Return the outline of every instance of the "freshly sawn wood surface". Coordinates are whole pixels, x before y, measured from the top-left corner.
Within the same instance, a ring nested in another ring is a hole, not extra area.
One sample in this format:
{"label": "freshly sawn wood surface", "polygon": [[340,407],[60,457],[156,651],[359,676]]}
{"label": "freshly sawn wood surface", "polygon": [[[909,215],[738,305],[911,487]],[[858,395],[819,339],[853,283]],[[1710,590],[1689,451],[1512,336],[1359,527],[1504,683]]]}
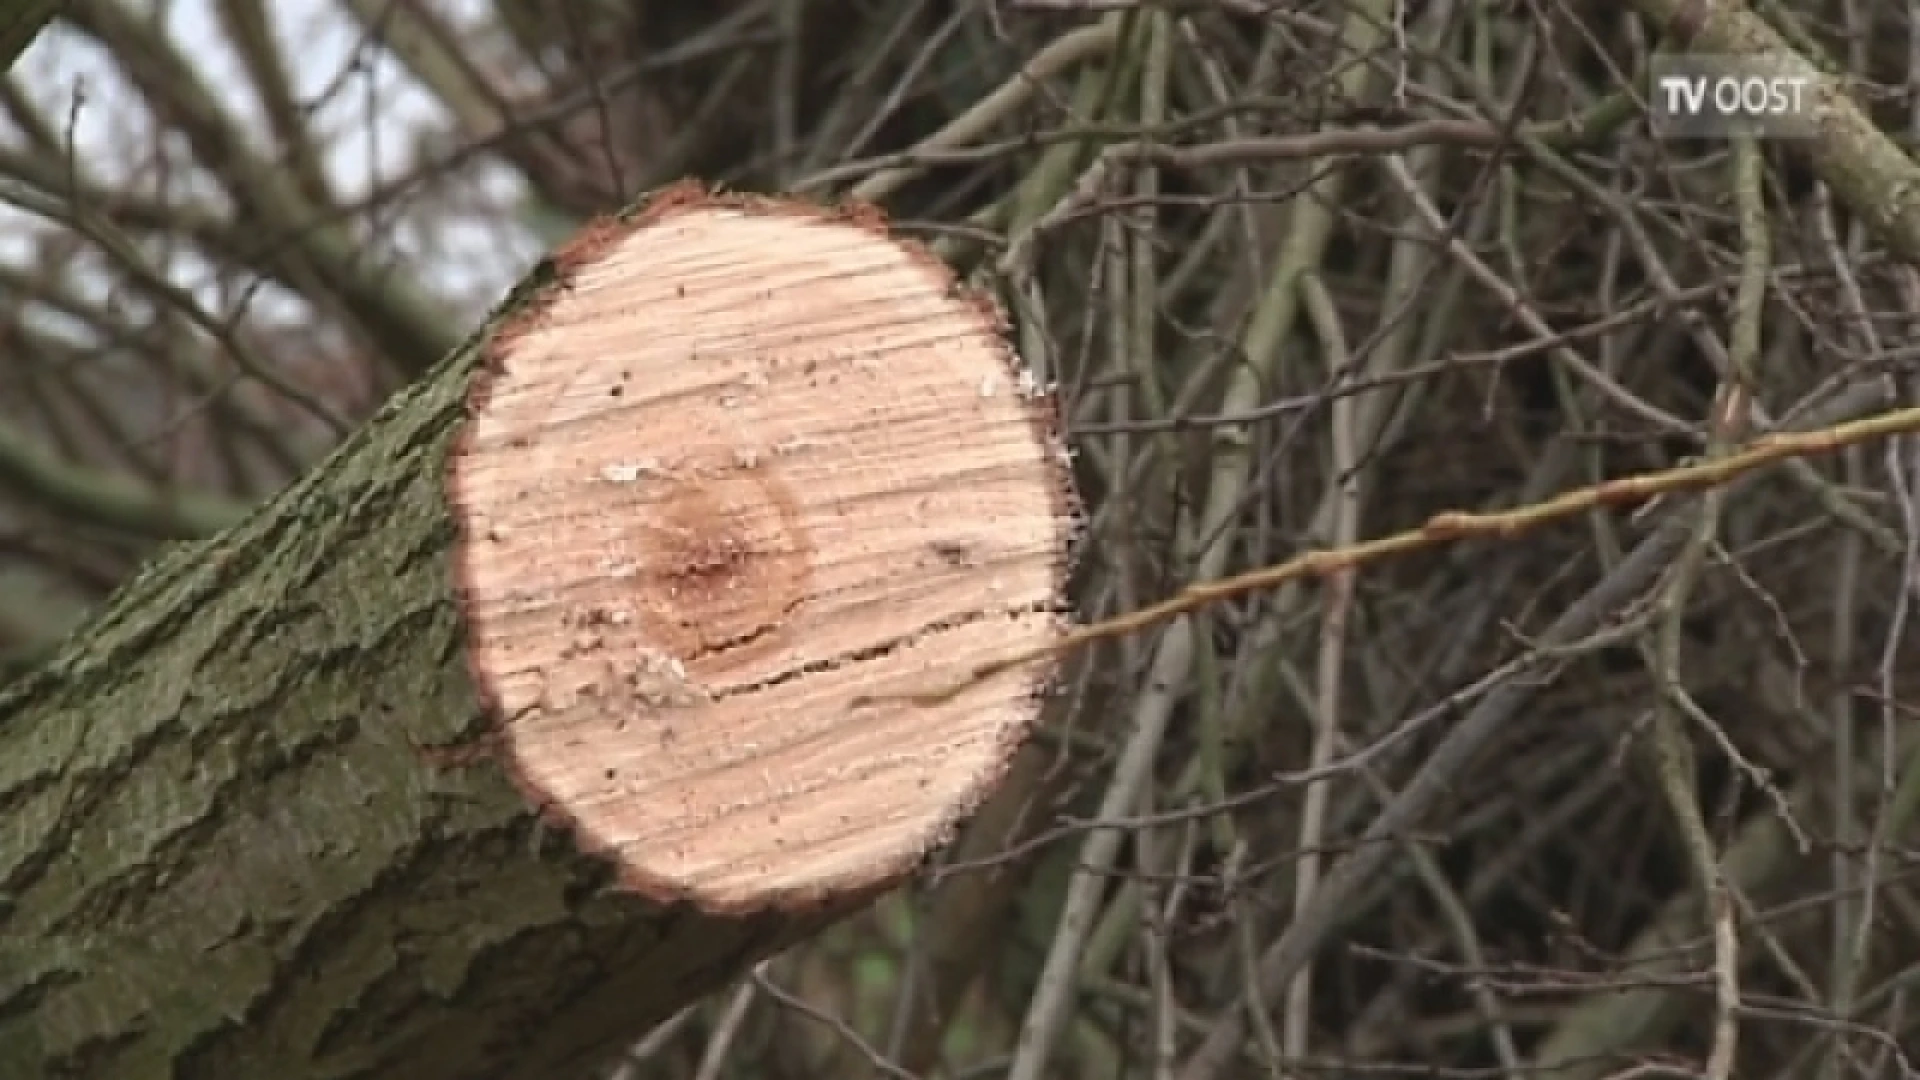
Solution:
{"label": "freshly sawn wood surface", "polygon": [[984,680],[940,707],[908,707],[889,697],[1058,636],[1073,500],[1049,412],[1004,345],[992,311],[870,215],[708,195],[683,186],[590,229],[535,270],[479,332],[304,479],[230,531],[160,558],[43,669],[0,698],[0,1076],[130,1078],[560,1077],[906,876],[992,786],[1037,708],[1047,664]]}

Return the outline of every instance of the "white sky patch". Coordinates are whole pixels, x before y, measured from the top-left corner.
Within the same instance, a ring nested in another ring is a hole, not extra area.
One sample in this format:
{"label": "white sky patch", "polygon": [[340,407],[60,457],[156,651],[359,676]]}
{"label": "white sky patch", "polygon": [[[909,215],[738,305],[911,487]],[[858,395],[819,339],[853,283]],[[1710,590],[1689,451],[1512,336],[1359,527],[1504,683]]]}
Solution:
{"label": "white sky patch", "polygon": [[[447,143],[451,120],[435,99],[419,88],[396,60],[335,4],[314,0],[277,0],[267,5],[298,102],[313,109],[307,125],[340,198],[349,206],[417,171],[419,162]],[[517,214],[524,190],[515,171],[484,156],[463,163],[458,173],[424,190],[416,189],[357,220],[366,256],[407,274],[465,318],[479,318],[542,252],[533,230]],[[77,168],[100,184],[170,201],[188,199],[226,212],[219,186],[192,164],[191,150],[177,137],[155,147],[151,121],[138,94],[101,46],[56,24],[44,31],[15,65],[13,77],[71,144]],[[279,156],[263,109],[208,0],[183,0],[163,6],[170,38],[264,157]],[[0,261],[31,266],[46,236],[68,234],[67,228],[0,202]],[[173,257],[164,268],[171,279],[193,290],[217,314],[232,301],[208,290],[208,268],[194,259]],[[288,296],[268,293],[253,300],[259,314],[282,318],[309,317]],[[485,16],[482,0],[442,1],[436,8],[460,25]],[[0,142],[20,147],[20,134],[0,118]]]}

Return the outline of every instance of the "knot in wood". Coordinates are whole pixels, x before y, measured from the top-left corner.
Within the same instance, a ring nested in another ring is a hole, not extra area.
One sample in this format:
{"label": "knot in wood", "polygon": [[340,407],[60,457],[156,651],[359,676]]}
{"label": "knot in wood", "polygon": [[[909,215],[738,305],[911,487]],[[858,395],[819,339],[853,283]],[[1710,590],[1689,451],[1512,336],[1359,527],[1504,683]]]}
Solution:
{"label": "knot in wood", "polygon": [[618,558],[635,568],[633,602],[649,639],[673,654],[689,659],[749,645],[778,630],[805,598],[813,552],[793,494],[771,463],[745,464],[731,457],[672,468],[636,485],[638,500]]}

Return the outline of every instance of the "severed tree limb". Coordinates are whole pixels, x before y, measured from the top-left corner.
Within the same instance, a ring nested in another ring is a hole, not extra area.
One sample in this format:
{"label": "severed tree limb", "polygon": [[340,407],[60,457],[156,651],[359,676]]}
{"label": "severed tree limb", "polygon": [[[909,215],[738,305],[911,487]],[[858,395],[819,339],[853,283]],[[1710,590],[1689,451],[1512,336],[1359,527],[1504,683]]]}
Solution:
{"label": "severed tree limb", "polygon": [[852,705],[855,695],[916,685],[1003,649],[1058,638],[1073,504],[1048,408],[1021,380],[992,311],[869,217],[709,196],[681,187],[590,230],[535,271],[477,334],[306,477],[227,532],[174,550],[140,574],[46,666],[0,695],[0,1077],[544,1079],[574,1074],[645,1027],[905,878],[997,780],[1038,708],[1051,663],[1028,664],[940,709]]}

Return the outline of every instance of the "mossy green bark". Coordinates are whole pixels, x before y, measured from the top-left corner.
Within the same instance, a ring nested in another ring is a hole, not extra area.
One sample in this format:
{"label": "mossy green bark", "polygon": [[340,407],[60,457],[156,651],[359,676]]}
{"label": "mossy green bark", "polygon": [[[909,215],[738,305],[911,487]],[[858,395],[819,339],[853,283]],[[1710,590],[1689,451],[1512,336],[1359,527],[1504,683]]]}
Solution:
{"label": "mossy green bark", "polygon": [[0,1077],[167,1079],[565,1077],[828,916],[717,919],[612,891],[610,868],[546,828],[485,747],[491,726],[470,683],[450,569],[455,530],[443,492],[447,466],[488,341],[509,317],[556,287],[544,266],[471,339],[300,482],[222,535],[172,550],[134,580],[46,666],[0,696]]}

